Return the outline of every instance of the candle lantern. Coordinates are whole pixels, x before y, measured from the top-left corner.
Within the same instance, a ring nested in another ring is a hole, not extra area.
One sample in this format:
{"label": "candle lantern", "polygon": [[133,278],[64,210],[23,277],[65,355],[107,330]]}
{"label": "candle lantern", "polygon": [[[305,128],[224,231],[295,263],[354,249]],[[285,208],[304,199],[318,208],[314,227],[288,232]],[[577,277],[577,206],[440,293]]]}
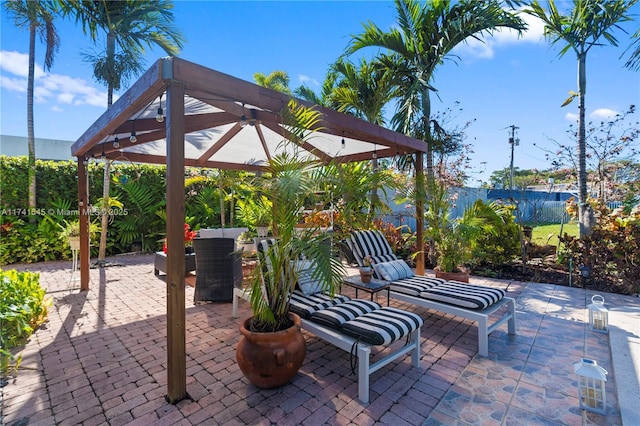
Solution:
{"label": "candle lantern", "polygon": [[599,295],[594,295],[591,300],[593,302],[587,307],[589,311],[589,324],[591,329],[598,332],[604,333],[608,333],[608,311],[604,304],[604,298]]}
{"label": "candle lantern", "polygon": [[607,371],[603,368],[597,365],[597,361],[589,359],[583,357],[580,362],[574,364],[574,371],[578,376],[578,385],[580,408],[589,411],[600,414],[606,414],[606,394],[605,387]]}

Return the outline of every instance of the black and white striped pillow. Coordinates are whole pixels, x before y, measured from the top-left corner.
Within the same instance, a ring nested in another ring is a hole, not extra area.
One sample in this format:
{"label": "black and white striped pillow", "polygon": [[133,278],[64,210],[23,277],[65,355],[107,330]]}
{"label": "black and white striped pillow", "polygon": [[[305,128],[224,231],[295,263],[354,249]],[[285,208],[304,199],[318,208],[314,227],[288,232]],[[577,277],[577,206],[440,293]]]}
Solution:
{"label": "black and white striped pillow", "polygon": [[413,271],[409,266],[404,260],[393,260],[391,261],[377,263],[373,264],[373,268],[381,278],[387,281],[394,281],[406,278],[412,277],[415,275]]}
{"label": "black and white striped pillow", "polygon": [[384,307],[354,319],[342,325],[342,331],[367,343],[375,345],[387,345],[406,336],[423,325],[423,321],[421,317],[414,313],[390,307]]}

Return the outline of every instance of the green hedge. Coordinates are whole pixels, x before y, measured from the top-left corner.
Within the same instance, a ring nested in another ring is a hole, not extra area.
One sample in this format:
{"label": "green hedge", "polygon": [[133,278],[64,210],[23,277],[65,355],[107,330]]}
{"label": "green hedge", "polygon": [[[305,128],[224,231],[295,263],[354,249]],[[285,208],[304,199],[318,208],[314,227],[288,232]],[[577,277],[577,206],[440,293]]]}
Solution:
{"label": "green hedge", "polygon": [[[28,189],[27,158],[0,156],[0,239],[0,265],[22,262],[28,263],[56,259],[70,259],[71,251],[59,235],[59,225],[64,220],[72,220],[76,217],[64,211],[77,211],[77,165],[75,161],[36,161],[37,185],[37,206],[34,212],[28,210]],[[166,209],[165,202],[166,180],[165,165],[145,165],[122,162],[113,164],[111,171],[110,197],[119,201],[123,208],[113,208],[107,239],[107,255],[141,250],[154,251],[161,249],[165,226]],[[189,168],[186,173],[189,178],[201,176],[196,187],[187,188],[186,216],[194,229],[220,226],[219,193],[216,186],[217,178],[208,176],[213,172]],[[95,205],[102,196],[104,162],[91,160],[88,167],[89,203]],[[92,243],[92,256],[97,255],[98,240]],[[94,215],[91,220],[99,224],[99,216]]]}

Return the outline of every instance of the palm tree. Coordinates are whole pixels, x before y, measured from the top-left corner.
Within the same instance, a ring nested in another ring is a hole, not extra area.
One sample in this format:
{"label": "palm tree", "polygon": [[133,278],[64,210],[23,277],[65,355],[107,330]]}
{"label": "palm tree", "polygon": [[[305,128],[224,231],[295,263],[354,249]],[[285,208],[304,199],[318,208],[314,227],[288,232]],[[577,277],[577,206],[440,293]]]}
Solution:
{"label": "palm tree", "polygon": [[332,104],[332,94],[335,87],[335,83],[338,76],[337,76],[336,72],[330,69],[321,87],[319,95],[317,94],[310,88],[303,85],[295,89],[294,92],[300,98],[318,105],[334,109],[338,109]]}
{"label": "palm tree", "polygon": [[258,72],[253,75],[254,80],[257,85],[268,88],[287,94],[292,94],[289,85],[290,79],[286,71],[277,70],[272,72],[268,75]]}
{"label": "palm tree", "polygon": [[422,5],[416,0],[395,0],[398,19],[397,25],[385,32],[372,22],[365,24],[363,33],[354,37],[346,51],[347,56],[367,47],[375,47],[387,49],[392,53],[379,55],[379,61],[392,71],[402,92],[397,111],[392,120],[398,130],[406,134],[421,138],[426,142],[427,176],[428,187],[432,185],[434,180],[433,165],[433,138],[431,128],[431,109],[430,92],[436,90],[432,84],[433,76],[437,66],[450,56],[452,49],[469,38],[479,39],[484,34],[489,34],[500,27],[516,29],[519,33],[526,29],[526,24],[518,17],[502,8],[498,0],[483,1],[469,0],[454,2],[449,0],[429,1]]}
{"label": "palm tree", "polygon": [[[183,44],[183,37],[173,24],[173,2],[166,0],[89,1],[85,0],[60,0],[64,14],[73,16],[80,23],[93,42],[97,44],[99,31],[103,31],[106,36],[106,49],[104,55],[86,56],[93,65],[96,80],[107,85],[108,91],[108,108],[112,105],[114,91],[119,90],[129,77],[139,74],[143,69],[142,56],[145,52],[145,46],[151,47],[155,45],[161,48],[168,54],[173,56],[178,54]],[[101,232],[98,261],[104,261],[106,254],[108,215],[102,215]],[[103,201],[109,203],[110,178],[109,161],[105,161],[103,188]]]}
{"label": "palm tree", "polygon": [[593,213],[588,203],[586,159],[585,114],[586,77],[586,61],[589,50],[593,47],[608,43],[614,46],[618,46],[618,42],[612,31],[620,28],[619,23],[630,20],[626,13],[638,0],[618,0],[605,2],[597,0],[574,0],[572,9],[568,15],[562,14],[557,8],[554,0],[548,0],[546,11],[538,1],[534,0],[524,12],[540,19],[544,24],[544,34],[551,44],[565,43],[559,54],[560,58],[573,49],[578,59],[578,92],[570,92],[569,98],[564,102],[563,107],[578,97],[578,156],[579,234],[581,238],[590,234],[593,223]]}
{"label": "palm tree", "polygon": [[632,36],[632,42],[628,49],[631,50],[630,56],[624,66],[633,71],[637,71],[640,70],[640,28]]}
{"label": "palm tree", "polygon": [[[389,69],[374,61],[369,62],[364,59],[360,60],[359,67],[344,59],[340,59],[332,65],[332,69],[336,76],[335,86],[331,96],[331,103],[338,111],[348,113],[380,126],[385,126],[384,107],[398,95],[393,75]],[[379,205],[378,187],[377,179],[374,180],[370,195],[369,222],[373,221],[374,214]],[[371,161],[374,179],[378,174],[378,159],[374,157]]]}
{"label": "palm tree", "polygon": [[25,0],[9,1],[3,3],[6,12],[14,17],[14,21],[17,27],[29,30],[29,53],[27,103],[28,157],[29,200],[29,211],[36,209],[36,184],[34,120],[33,111],[35,63],[35,54],[36,34],[46,46],[43,69],[49,70],[53,64],[55,54],[60,44],[58,34],[54,25],[54,17],[55,11],[50,3]]}
{"label": "palm tree", "polygon": [[[380,54],[378,60],[390,69],[402,93],[397,110],[391,122],[397,130],[424,141],[426,145],[427,188],[432,192],[435,184],[433,161],[434,138],[431,129],[431,109],[430,92],[435,90],[432,81],[437,66],[450,56],[451,52],[457,45],[471,37],[480,40],[481,36],[501,27],[515,29],[520,33],[526,29],[526,24],[518,17],[502,8],[498,0],[479,1],[475,0],[463,0],[455,2],[448,0],[429,0],[423,6],[416,0],[395,0],[398,23],[386,33],[371,21],[364,25],[364,32],[354,37],[344,53],[348,55],[367,47],[386,48],[391,54]],[[422,173],[416,173],[415,198],[416,208],[422,211],[426,197],[424,181]],[[417,239],[422,242],[423,234],[423,216],[417,216]],[[424,254],[421,250],[417,255],[418,272],[423,273]],[[416,158],[416,163],[422,167],[422,156]]]}

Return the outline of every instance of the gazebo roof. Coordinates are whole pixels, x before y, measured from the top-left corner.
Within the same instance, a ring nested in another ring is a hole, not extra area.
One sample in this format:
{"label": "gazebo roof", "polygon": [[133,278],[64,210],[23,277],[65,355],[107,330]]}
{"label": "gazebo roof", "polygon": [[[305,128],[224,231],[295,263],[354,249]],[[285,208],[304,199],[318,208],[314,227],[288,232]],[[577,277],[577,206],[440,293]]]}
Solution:
{"label": "gazebo roof", "polygon": [[[190,166],[257,171],[282,147],[280,143],[287,133],[281,124],[280,112],[292,98],[288,95],[256,85],[178,58],[161,58],[91,126],[72,146],[72,155],[82,158],[103,157],[115,159],[124,155],[130,161],[162,164],[166,162],[166,137],[170,122],[177,119],[167,114],[166,90],[169,84],[184,84],[184,119],[185,165]],[[339,162],[357,161],[424,151],[424,142],[323,107],[314,106],[322,114],[321,129],[302,147],[323,163],[334,159]],[[161,106],[166,116],[165,122],[157,122],[156,117]],[[128,137],[134,130],[138,141],[132,144]],[[300,105],[312,106],[307,101],[297,100]],[[116,136],[120,147],[113,147]]]}

